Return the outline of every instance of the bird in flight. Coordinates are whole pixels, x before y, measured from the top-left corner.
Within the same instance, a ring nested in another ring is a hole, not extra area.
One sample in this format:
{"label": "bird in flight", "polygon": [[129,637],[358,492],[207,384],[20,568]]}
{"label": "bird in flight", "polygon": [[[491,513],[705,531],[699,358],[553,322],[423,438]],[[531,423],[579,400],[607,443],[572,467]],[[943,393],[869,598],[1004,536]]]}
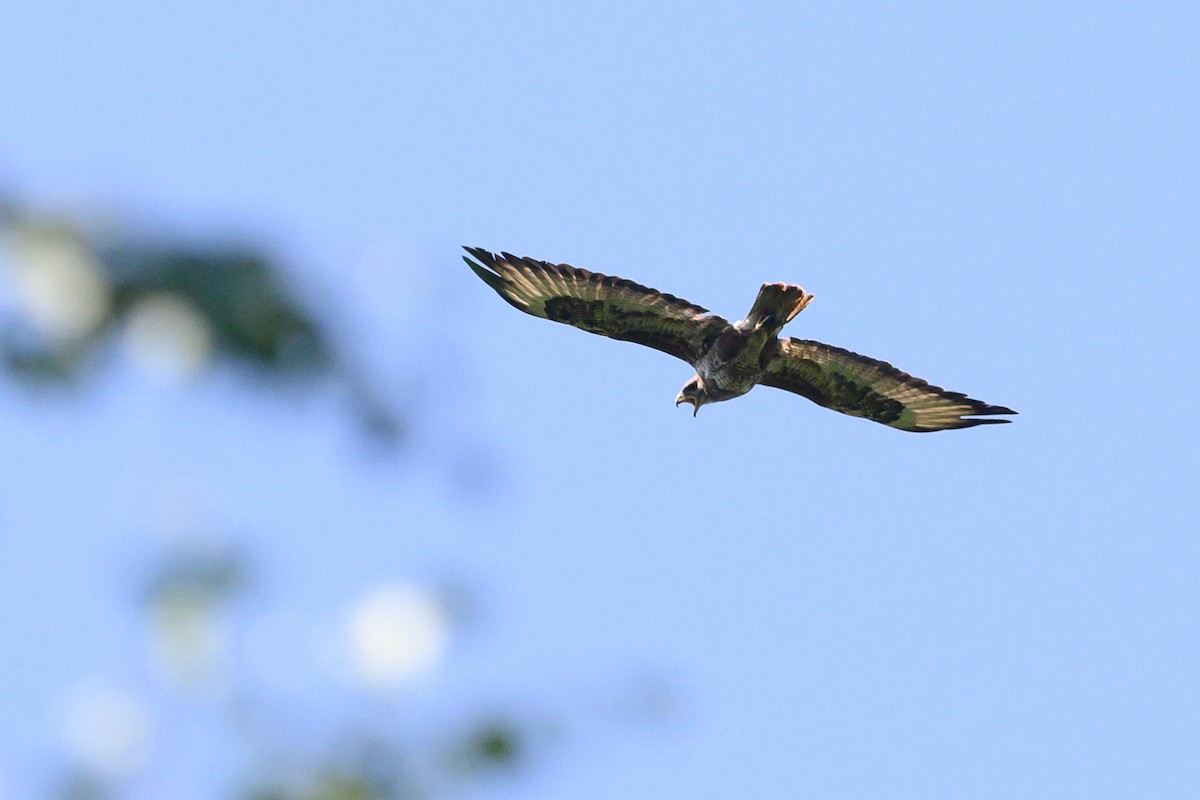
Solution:
{"label": "bird in flight", "polygon": [[778,337],[779,331],[814,299],[799,286],[781,283],[764,283],[746,319],[733,323],[694,304],[625,279],[594,273],[584,269],[465,246],[467,265],[507,302],[526,313],[613,338],[643,344],[689,362],[697,371],[677,395],[676,404],[691,403],[694,416],[702,405],[737,398],[760,384],[796,393],[822,406],[910,432],[928,432],[1011,422],[1007,419],[981,418],[1018,413],[931,385],[883,362],[815,341]]}

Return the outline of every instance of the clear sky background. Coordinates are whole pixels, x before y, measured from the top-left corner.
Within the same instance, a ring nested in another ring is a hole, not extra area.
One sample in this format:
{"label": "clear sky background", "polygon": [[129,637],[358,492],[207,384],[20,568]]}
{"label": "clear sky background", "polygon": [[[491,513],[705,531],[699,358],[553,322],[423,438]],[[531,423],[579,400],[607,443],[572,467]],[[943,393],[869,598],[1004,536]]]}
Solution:
{"label": "clear sky background", "polygon": [[[481,796],[569,798],[758,797],[1186,797],[1200,784],[1200,504],[1197,500],[1200,222],[1200,13],[1182,3],[645,4],[345,3],[334,8],[271,2],[50,4],[16,1],[0,12],[0,183],[38,207],[107,207],[151,229],[252,238],[283,253],[310,298],[337,313],[339,335],[362,345],[364,366],[399,398],[417,380],[416,437],[400,460],[366,458],[331,397],[292,401],[245,389],[222,374],[179,388],[120,364],[90,390],[40,400],[6,382],[0,393],[0,798],[30,797],[62,759],[57,706],[66,687],[113,679],[153,695],[127,587],[173,521],[223,532],[264,560],[265,584],[246,613],[258,654],[246,657],[269,692],[335,718],[353,690],[329,687],[304,642],[375,583],[460,579],[479,595],[480,621],[454,640],[440,672],[385,710],[447,719],[482,702],[561,722],[563,732],[520,780],[478,790]],[[672,402],[691,369],[661,354],[523,316],[497,298],[458,259],[462,243],[501,249],[628,277],[738,318],[764,280],[800,283],[817,298],[787,331],[884,359],[933,383],[1020,411],[1014,424],[918,437],[833,413],[767,388],[693,416]],[[131,797],[210,797],[232,745],[211,733],[204,701],[157,702],[153,766],[129,785]],[[621,717],[623,685],[666,685],[670,710],[650,725]],[[488,491],[481,500],[455,489],[456,466],[473,447],[489,454]]]}

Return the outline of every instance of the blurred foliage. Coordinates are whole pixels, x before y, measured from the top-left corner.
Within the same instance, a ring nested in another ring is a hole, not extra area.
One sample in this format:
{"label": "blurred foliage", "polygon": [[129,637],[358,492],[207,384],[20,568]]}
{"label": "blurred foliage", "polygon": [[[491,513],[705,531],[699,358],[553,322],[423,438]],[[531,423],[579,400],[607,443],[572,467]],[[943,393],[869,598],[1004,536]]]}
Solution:
{"label": "blurred foliage", "polygon": [[58,800],[109,800],[114,794],[113,790],[109,783],[98,776],[86,771],[74,771],[63,780],[55,795]]}
{"label": "blurred foliage", "polygon": [[165,597],[190,597],[209,604],[217,604],[229,600],[249,582],[244,557],[229,548],[197,547],[165,557],[160,565],[153,569],[144,596],[149,603],[160,602]]}
{"label": "blurred foliage", "polygon": [[[434,797],[453,782],[485,778],[499,770],[511,770],[525,761],[528,723],[490,716],[443,734],[428,723],[421,739],[403,741],[359,720],[354,723],[359,731],[323,753],[279,752],[275,742],[266,742],[273,756],[260,758],[237,795],[245,800],[405,800]],[[250,586],[248,560],[234,549],[210,546],[184,546],[169,553],[151,571],[143,595],[154,627],[161,625],[163,606],[194,603],[213,613],[219,613]],[[228,717],[232,737],[237,720],[256,710],[245,705],[266,704],[267,700],[237,690],[239,712]],[[108,791],[103,781],[80,774],[70,785],[71,797],[90,797],[82,791]],[[176,629],[173,636],[186,638],[196,631],[186,618],[165,617]],[[434,765],[419,770],[414,764]]]}
{"label": "blurred foliage", "polygon": [[274,775],[258,781],[241,796],[246,800],[404,800],[427,797],[428,793],[417,786],[408,774],[406,755],[393,745],[381,740],[369,739],[357,742],[349,754],[337,754],[301,765],[276,766]]}
{"label": "blurred foliage", "polygon": [[505,721],[493,720],[479,726],[476,730],[466,737],[455,754],[455,764],[460,771],[470,774],[506,767],[518,762],[524,754],[525,742],[518,725]]}
{"label": "blurred foliage", "polygon": [[140,347],[157,350],[157,359],[176,372],[191,374],[221,363],[234,363],[272,379],[294,384],[326,379],[344,382],[362,431],[376,442],[395,446],[403,436],[404,424],[334,346],[323,322],[296,297],[278,264],[266,252],[242,245],[181,242],[115,233],[107,227],[57,215],[31,212],[0,196],[0,241],[16,286],[20,312],[0,322],[0,358],[11,376],[28,385],[77,383],[88,377],[103,355],[122,337]]}
{"label": "blurred foliage", "polygon": [[170,554],[152,571],[143,595],[152,634],[153,653],[159,668],[178,688],[200,688],[225,665],[229,637],[225,615],[227,608],[248,585],[249,577],[244,556],[231,548],[191,546]]}
{"label": "blurred foliage", "polygon": [[[8,267],[15,301],[0,320],[0,359],[12,379],[23,386],[86,386],[120,348],[174,378],[190,378],[218,364],[230,364],[240,374],[269,378],[262,386],[312,386],[322,381],[340,381],[349,393],[360,428],[372,441],[391,446],[401,442],[405,421],[350,368],[319,317],[292,293],[281,266],[259,249],[120,235],[82,219],[33,212],[0,194],[0,267]],[[237,546],[175,545],[149,566],[137,598],[149,635],[147,657],[165,683],[143,694],[147,697],[218,686],[220,690],[202,696],[222,704],[210,734],[225,742],[242,742],[249,757],[226,795],[241,800],[405,800],[455,794],[460,782],[482,779],[525,764],[532,749],[526,720],[489,716],[448,731],[423,718],[417,731],[400,736],[394,726],[400,707],[367,689],[332,722],[320,714],[305,720],[306,708],[288,708],[287,719],[313,727],[316,740],[341,743],[307,752],[269,726],[261,730],[247,720],[275,718],[271,699],[232,665],[236,649],[230,642],[254,635],[238,628],[246,617],[233,612],[265,570]],[[139,773],[150,769],[157,754],[149,739],[172,731],[154,731],[158,715],[138,693],[97,692],[78,710],[74,758],[48,792],[56,800],[115,800],[134,791]],[[457,589],[434,601],[447,620],[465,621],[470,595]],[[402,619],[383,616],[393,642],[413,633]],[[340,728],[359,731],[348,738]]]}

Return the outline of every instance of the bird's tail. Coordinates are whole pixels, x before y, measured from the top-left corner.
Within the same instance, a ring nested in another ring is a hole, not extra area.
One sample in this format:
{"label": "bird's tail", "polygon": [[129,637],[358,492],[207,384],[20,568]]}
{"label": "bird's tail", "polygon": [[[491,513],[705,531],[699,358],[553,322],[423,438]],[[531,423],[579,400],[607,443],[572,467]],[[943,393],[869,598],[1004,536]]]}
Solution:
{"label": "bird's tail", "polygon": [[805,293],[800,286],[781,283],[763,284],[746,321],[755,330],[770,326],[776,332],[793,319],[813,299],[813,295]]}

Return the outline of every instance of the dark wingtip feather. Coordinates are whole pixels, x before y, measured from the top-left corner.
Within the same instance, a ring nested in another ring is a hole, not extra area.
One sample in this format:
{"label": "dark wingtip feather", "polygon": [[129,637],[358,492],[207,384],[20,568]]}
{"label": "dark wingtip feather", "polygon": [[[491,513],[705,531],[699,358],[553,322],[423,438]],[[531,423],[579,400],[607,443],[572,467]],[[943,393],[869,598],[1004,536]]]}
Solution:
{"label": "dark wingtip feather", "polygon": [[958,419],[956,423],[951,424],[925,427],[903,428],[897,429],[909,432],[922,433],[938,432],[952,430],[960,430],[980,425],[1009,424],[1013,420],[1005,419],[978,419],[966,417]]}
{"label": "dark wingtip feather", "polygon": [[962,421],[968,424],[963,427],[970,427],[978,425],[1001,424],[1008,424],[1012,422],[1012,420],[1006,419],[978,419],[966,418]]}
{"label": "dark wingtip feather", "polygon": [[974,406],[970,412],[967,412],[968,415],[1016,415],[1017,412],[1006,407],[988,404],[968,399]]}
{"label": "dark wingtip feather", "polygon": [[479,247],[463,246],[464,250],[484,265],[494,269],[496,261],[495,255],[489,251]]}
{"label": "dark wingtip feather", "polygon": [[481,248],[464,247],[464,249],[482,263],[477,263],[467,256],[463,257],[464,262],[488,285],[505,299],[512,303],[506,292],[508,285],[507,281],[500,275],[494,271],[496,262],[494,255],[488,251]]}

